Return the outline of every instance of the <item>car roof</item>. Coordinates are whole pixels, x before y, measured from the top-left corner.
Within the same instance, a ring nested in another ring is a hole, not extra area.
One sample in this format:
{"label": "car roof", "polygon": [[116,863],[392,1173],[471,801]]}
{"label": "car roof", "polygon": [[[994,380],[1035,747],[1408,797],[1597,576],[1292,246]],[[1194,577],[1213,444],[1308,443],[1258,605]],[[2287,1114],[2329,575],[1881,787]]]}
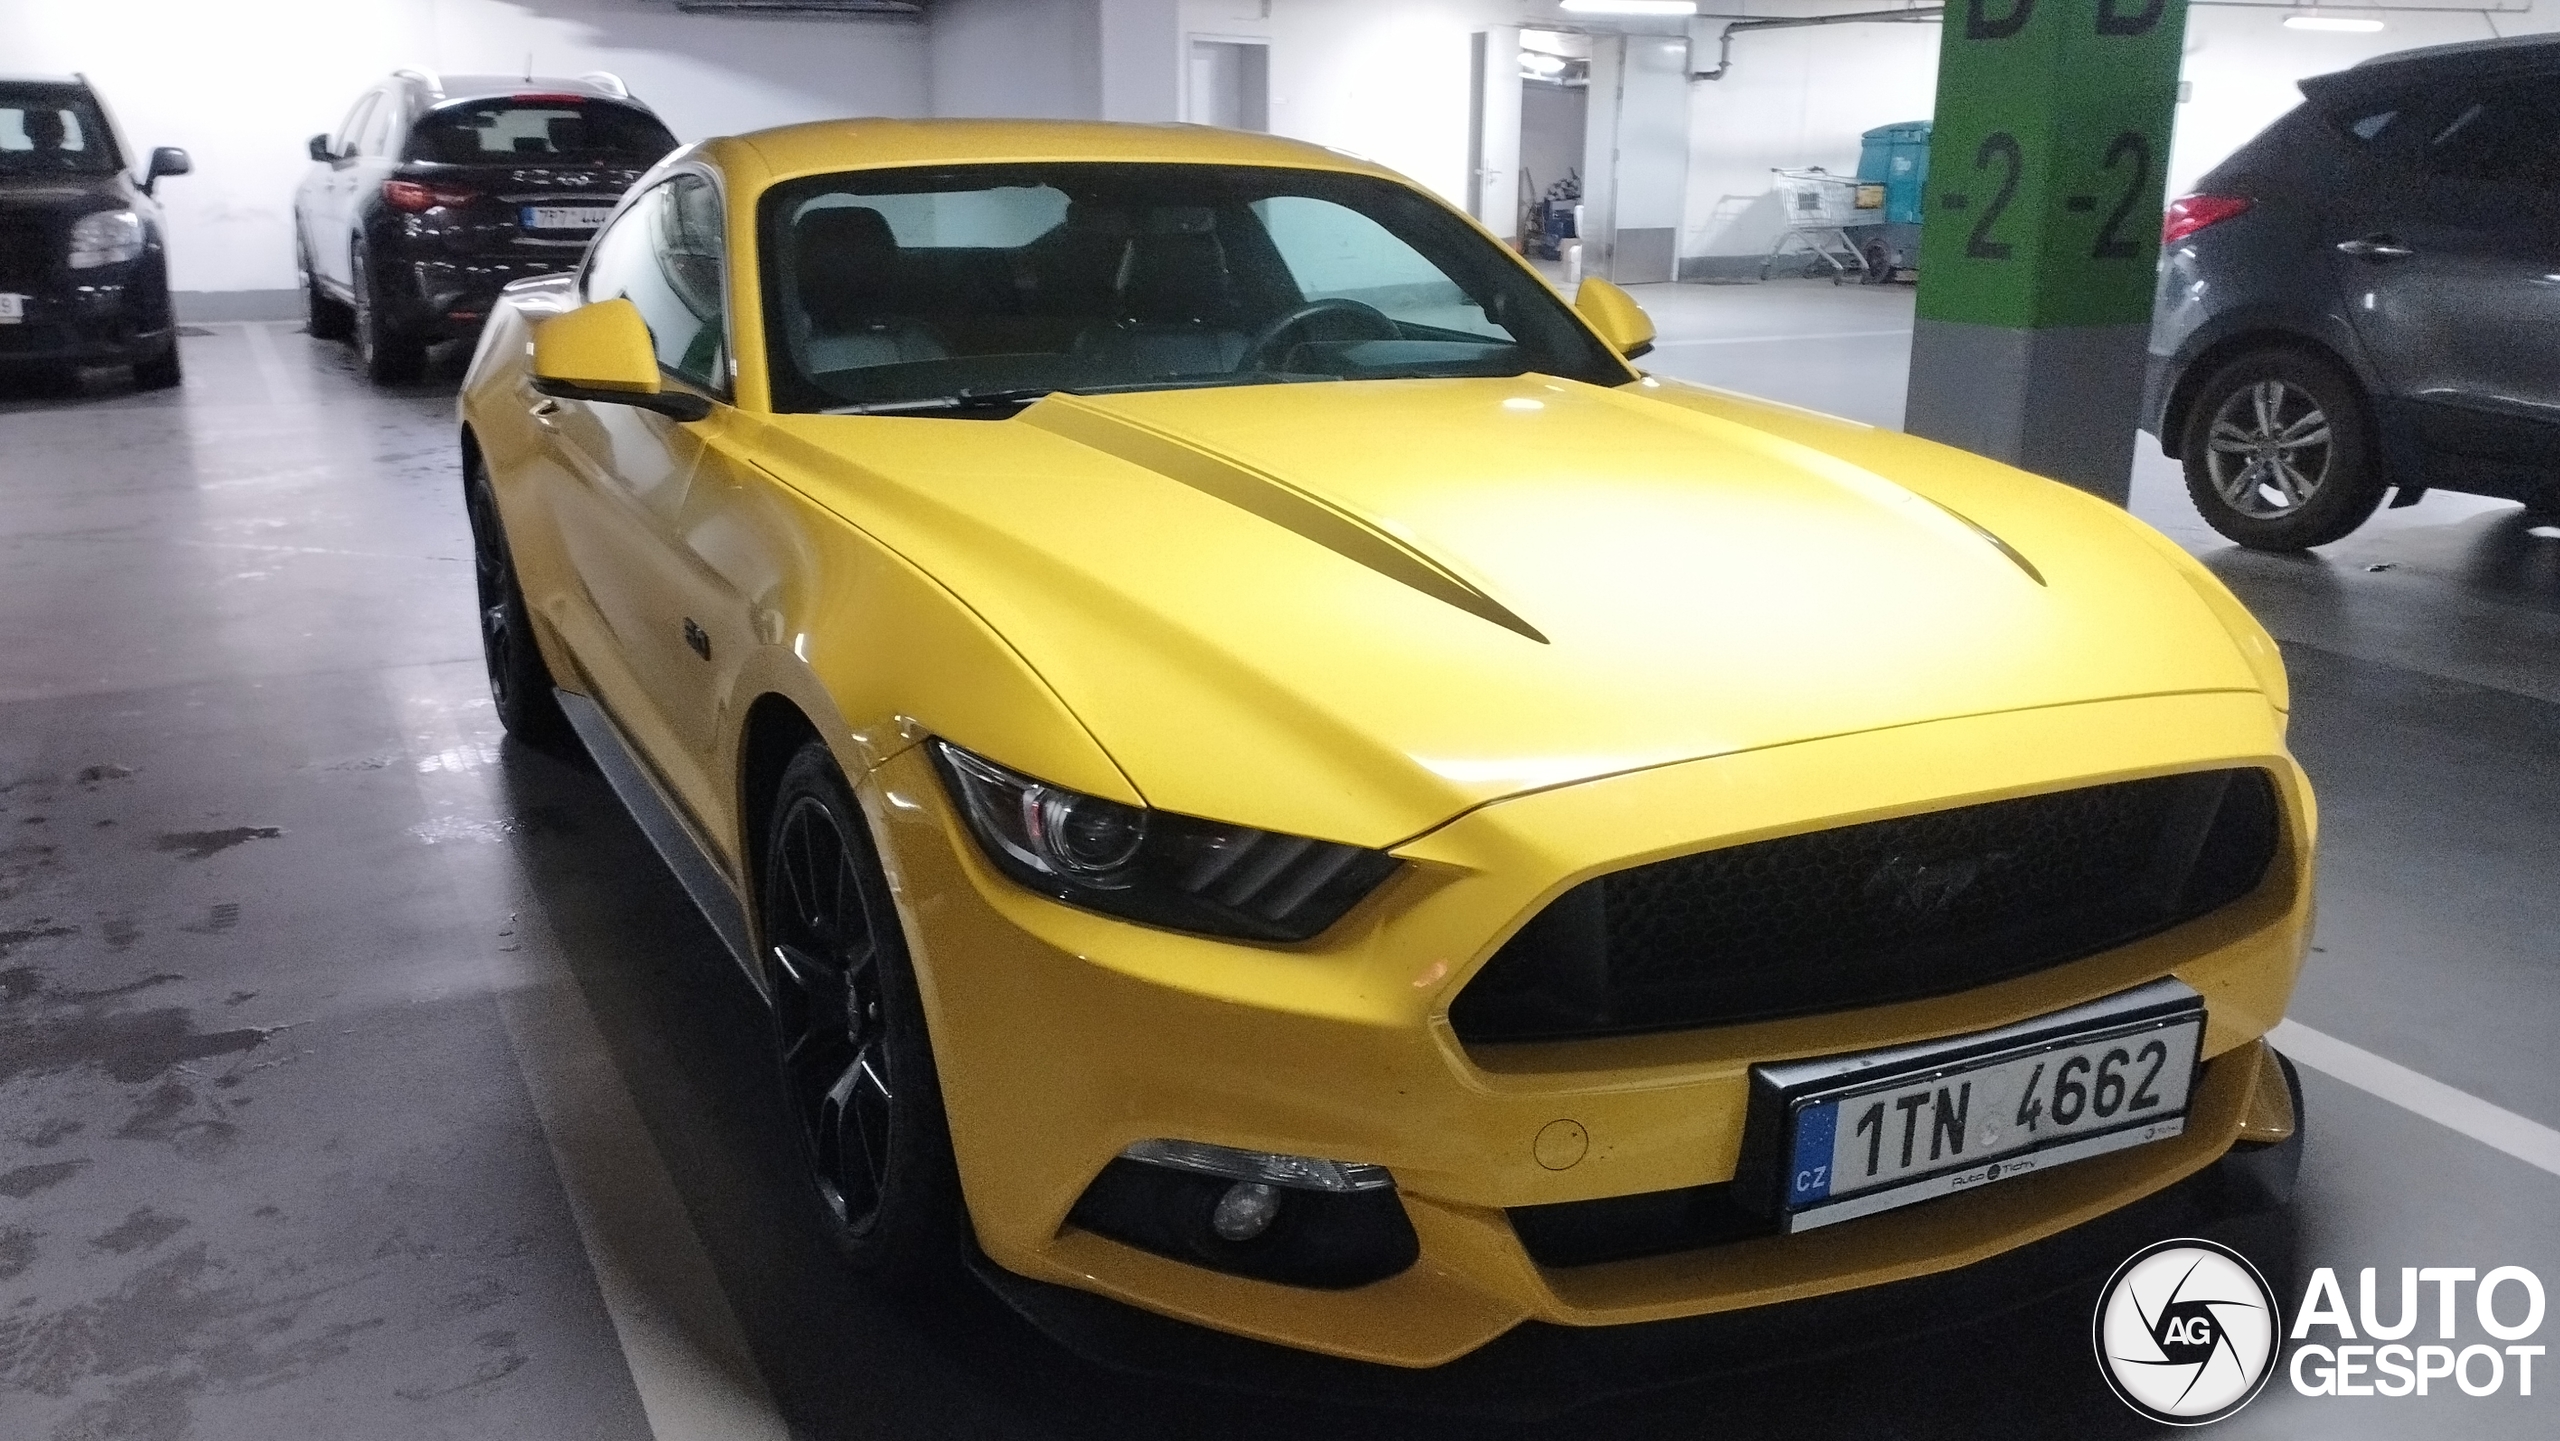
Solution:
{"label": "car roof", "polygon": [[75,75],[0,74],[0,85],[49,86],[86,90],[90,88],[83,77]]}
{"label": "car roof", "polygon": [[725,142],[749,148],[779,180],[829,172],[924,165],[1030,163],[1057,161],[1250,165],[1329,170],[1392,177],[1392,172],[1351,154],[1302,141],[1183,123],[861,118],[799,124],[749,133]]}
{"label": "car roof", "polygon": [[519,94],[570,95],[620,102],[647,109],[646,105],[630,95],[619,79],[599,72],[577,77],[474,74],[441,75],[425,69],[401,69],[389,78],[417,92],[429,104],[507,97]]}
{"label": "car roof", "polygon": [[2300,91],[2317,105],[2335,112],[2341,107],[2406,93],[2410,86],[2560,73],[2560,34],[2539,34],[2417,48],[2374,57],[2346,70],[2306,78],[2299,82]]}
{"label": "car roof", "polygon": [[2405,65],[2463,65],[2477,57],[2504,68],[2502,62],[2545,63],[2560,64],[2560,34],[2543,33],[2420,47],[2371,57],[2354,68],[2364,70]]}

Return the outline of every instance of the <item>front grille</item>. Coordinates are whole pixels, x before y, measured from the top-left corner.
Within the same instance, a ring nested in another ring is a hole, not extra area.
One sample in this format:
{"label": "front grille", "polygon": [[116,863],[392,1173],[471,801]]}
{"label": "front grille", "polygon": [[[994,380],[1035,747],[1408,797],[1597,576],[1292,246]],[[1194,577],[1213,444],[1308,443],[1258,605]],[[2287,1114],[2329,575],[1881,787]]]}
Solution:
{"label": "front grille", "polygon": [[1467,1044],[1554,1039],[1698,1027],[1870,1006],[1966,990],[2096,954],[2210,912],[2253,891],[2270,866],[2278,841],[2277,792],[2264,770],[2232,769],[2123,782],[1957,808],[1709,851],[1601,876],[1560,896],[1507,943],[1452,1003],[1451,1023]]}
{"label": "front grille", "polygon": [[1778,1233],[1776,1221],[1747,1211],[1732,1199],[1728,1183],[1582,1201],[1510,1208],[1507,1215],[1520,1242],[1537,1266],[1553,1268],[1600,1264],[1693,1250]]}
{"label": "front grille", "polygon": [[0,217],[0,290],[28,292],[49,288],[56,266],[67,249],[67,241],[61,226],[49,221],[38,221],[25,217]]}

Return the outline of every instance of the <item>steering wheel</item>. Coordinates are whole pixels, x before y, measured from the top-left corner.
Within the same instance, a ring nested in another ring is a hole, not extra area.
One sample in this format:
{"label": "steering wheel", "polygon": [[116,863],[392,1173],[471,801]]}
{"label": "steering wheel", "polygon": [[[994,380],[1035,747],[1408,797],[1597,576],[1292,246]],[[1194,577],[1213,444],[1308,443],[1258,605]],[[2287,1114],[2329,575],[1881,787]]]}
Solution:
{"label": "steering wheel", "polygon": [[1372,306],[1346,297],[1329,297],[1309,301],[1295,307],[1261,327],[1250,340],[1235,368],[1239,371],[1258,371],[1268,369],[1272,351],[1292,332],[1321,317],[1338,314],[1369,333],[1351,338],[1389,340],[1402,338],[1402,332],[1388,315]]}

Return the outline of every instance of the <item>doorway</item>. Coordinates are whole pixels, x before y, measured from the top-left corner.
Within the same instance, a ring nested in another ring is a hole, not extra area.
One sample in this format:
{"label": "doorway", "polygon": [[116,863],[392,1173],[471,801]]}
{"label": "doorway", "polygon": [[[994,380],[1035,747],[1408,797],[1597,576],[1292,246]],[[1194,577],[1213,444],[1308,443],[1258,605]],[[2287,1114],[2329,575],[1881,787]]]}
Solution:
{"label": "doorway", "polygon": [[1519,57],[1521,80],[1519,165],[1519,192],[1525,218],[1521,232],[1523,252],[1542,258],[1557,259],[1563,245],[1572,239],[1572,209],[1581,201],[1588,127],[1591,43],[1587,35],[1523,29]]}
{"label": "doorway", "polygon": [[1269,127],[1269,49],[1268,42],[1195,38],[1190,41],[1186,119],[1194,123],[1241,131],[1267,132]]}

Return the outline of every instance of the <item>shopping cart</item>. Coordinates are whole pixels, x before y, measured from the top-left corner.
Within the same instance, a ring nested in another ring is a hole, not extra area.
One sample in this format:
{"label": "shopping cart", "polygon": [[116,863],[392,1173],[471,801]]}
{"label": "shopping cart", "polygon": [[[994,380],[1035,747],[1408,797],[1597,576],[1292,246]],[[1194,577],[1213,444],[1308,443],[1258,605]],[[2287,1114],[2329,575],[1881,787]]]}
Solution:
{"label": "shopping cart", "polygon": [[1856,207],[1857,182],[1853,177],[1834,175],[1818,167],[1803,169],[1774,169],[1774,193],[1780,198],[1785,227],[1763,260],[1760,277],[1767,280],[1772,265],[1780,256],[1802,249],[1830,268],[1835,285],[1852,274],[1864,278],[1866,258],[1847,233],[1847,227],[1868,220]]}

